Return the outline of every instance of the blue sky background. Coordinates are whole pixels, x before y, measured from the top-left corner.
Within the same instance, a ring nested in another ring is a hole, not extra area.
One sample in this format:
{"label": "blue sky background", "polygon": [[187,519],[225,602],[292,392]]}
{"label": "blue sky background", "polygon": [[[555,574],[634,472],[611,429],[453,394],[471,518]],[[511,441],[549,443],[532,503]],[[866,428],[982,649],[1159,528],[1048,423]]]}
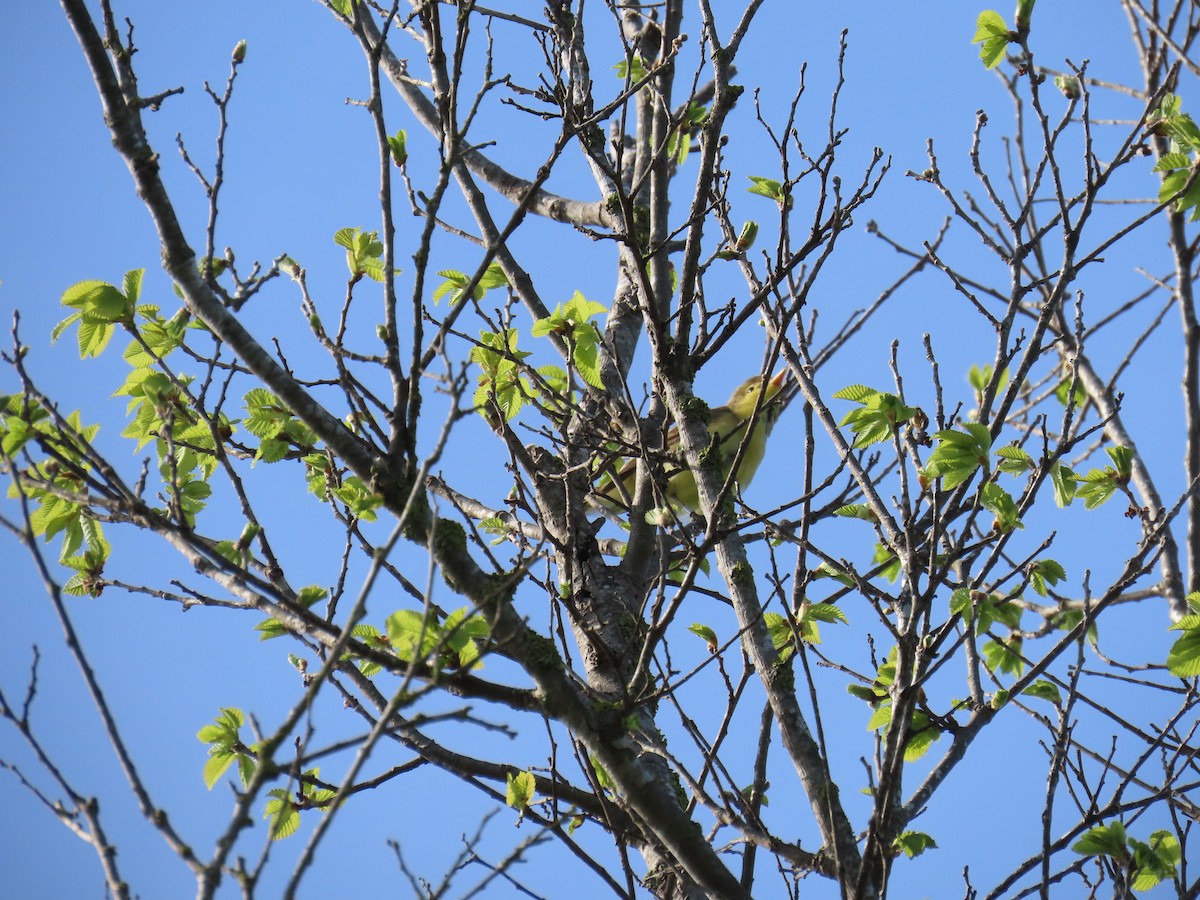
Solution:
{"label": "blue sky background", "polygon": [[[117,6],[134,21],[142,93],[186,87],[147,120],[178,210],[199,250],[206,202],[173,145],[178,132],[201,165],[211,165],[216,114],[201,85],[222,88],[235,42],[249,41],[232,106],[220,244],[234,247],[241,265],[287,253],[305,265],[318,307],[333,314],[344,292],[343,252],[331,239],[341,226],[379,227],[374,139],[366,113],[344,101],[366,95],[365,66],[353,39],[316,2],[138,2]],[[850,128],[839,154],[843,182],[856,183],[876,144],[893,157],[892,172],[829,265],[815,298],[826,338],[849,311],[867,304],[909,264],[866,233],[867,219],[912,246],[933,235],[948,212],[931,187],[903,176],[926,167],[925,140],[934,137],[946,180],[981,195],[965,159],[978,108],[989,111],[984,160],[1001,160],[1012,104],[970,43],[979,6],[952,0],[905,5],[861,0],[842,4],[767,4],[739,61],[739,82],[754,88],[768,121],[778,124],[808,62],[799,126],[806,141],[821,147],[842,28],[850,29],[840,124]],[[48,346],[63,290],[83,278],[119,282],[126,269],[148,268],[143,300],[174,308],[151,222],[110,142],[82,55],[56,3],[6,4],[0,14],[0,308],[6,333],[12,310],[19,310],[29,369],[45,393],[103,423],[98,444],[132,481],[142,460],[122,437],[124,401],[110,399],[126,373],[117,346],[100,359],[79,363],[72,333]],[[271,727],[300,689],[283,641],[259,643],[251,617],[228,611],[179,608],[110,588],[101,598],[69,601],[78,631],[154,798],[202,855],[207,855],[231,805],[226,787],[205,791],[201,775],[206,750],[193,735],[224,706],[241,706]],[[0,540],[7,589],[0,605],[9,626],[0,633],[0,684],[12,701],[22,697],[34,643],[42,655],[33,721],[41,739],[79,791],[97,795],[125,877],[143,897],[187,896],[194,882],[136,810],[24,550],[5,533]],[[995,723],[917,827],[934,834],[942,849],[897,866],[896,896],[960,896],[964,864],[981,888],[1036,851],[1045,768],[1038,727],[1014,709]],[[435,883],[488,802],[453,776],[431,773],[354,799],[327,839],[301,896],[407,891],[384,842],[396,838],[413,868]],[[931,331],[948,394],[970,406],[965,370],[993,358],[993,341],[938,276],[929,274],[903,290],[821,377],[826,394],[853,382],[887,386],[889,343],[897,337],[910,401],[928,405],[932,394],[919,335]],[[6,773],[0,773],[1,867],[13,896],[100,896],[103,885],[95,857]],[[1176,341],[1160,331],[1131,370],[1127,421],[1168,499],[1182,488]],[[1115,3],[1065,4],[1042,0],[1033,44],[1042,65],[1091,59],[1090,74],[1108,81],[1137,80],[1125,19]],[[279,504],[291,525],[274,527],[293,584],[329,584],[336,572],[341,536],[292,471],[259,466],[251,479],[260,504]],[[547,303],[565,301],[576,289],[607,305],[613,287],[612,248],[535,222],[515,245]],[[1084,566],[1101,590],[1137,542],[1138,529],[1115,504],[1096,513],[1052,511],[1053,523],[1031,530],[1032,547],[1049,528],[1076,587]],[[771,204],[740,191],[746,175],[776,175],[776,164],[747,92],[732,119],[727,161],[734,176],[735,219],[760,218],[769,245]],[[1161,266],[1162,226],[1155,222],[1079,281],[1096,318],[1146,284],[1134,268]],[[863,782],[859,757],[870,753],[865,708],[844,694],[845,679],[821,669],[825,719],[845,800]],[[458,488],[498,505],[507,490],[498,444],[482,422],[469,420],[457,432],[441,468]],[[256,334],[276,336],[308,373],[331,371],[310,340],[294,287],[280,280],[247,308],[242,317]],[[148,583],[196,579],[162,543],[113,528],[113,577]],[[477,131],[497,160],[530,177],[551,129],[486,114]],[[602,886],[552,845],[517,873],[544,896],[601,896]],[[1121,659],[1163,659],[1168,643],[1165,609],[1154,603],[1114,615]],[[769,506],[772,486],[794,484],[800,425],[798,412],[783,422],[748,500]],[[526,721],[518,738],[446,729],[449,744],[477,741],[517,765],[546,764],[545,730]],[[755,334],[701,372],[699,392],[722,398],[760,358]],[[799,787],[785,770],[772,780],[771,813],[796,809],[793,833],[811,850],[818,841]],[[414,178],[426,176],[437,149],[397,100],[388,106],[389,129],[408,128]],[[261,896],[271,896],[313,826],[306,821],[299,836],[274,846]],[[313,713],[322,742],[361,728],[331,695]],[[1008,277],[961,229],[947,244],[983,280]],[[501,810],[479,846],[495,863],[519,837],[512,810]],[[1143,319],[1098,334],[1091,349],[1108,368],[1125,352]],[[827,651],[867,670],[863,634],[852,629],[826,629]],[[721,710],[699,678],[681,691],[710,735]],[[502,23],[494,27],[499,57],[520,65],[535,50]],[[54,794],[9,728],[0,729],[0,752]],[[1150,197],[1158,188],[1148,161],[1118,182],[1124,197]],[[550,188],[594,200],[594,185],[572,161]],[[479,254],[447,241],[435,267],[473,268]],[[733,620],[720,608],[689,610],[676,627],[698,619],[729,635]],[[871,544],[848,522],[840,554],[864,562]],[[1111,704],[1146,722],[1146,700],[1114,689]],[[1137,116],[1135,102],[1106,96],[1097,100],[1107,117]],[[397,198],[399,251],[420,226]],[[601,92],[620,87],[606,69],[617,54],[592,60]],[[215,499],[206,530],[241,530]],[[253,861],[267,833],[257,826],[241,849]],[[423,579],[421,555],[401,547],[401,560]],[[526,594],[529,615],[543,615],[546,600]],[[595,850],[606,843],[585,827],[579,840]],[[410,757],[390,747],[378,751],[388,765]],[[852,623],[866,626],[872,614],[846,606]],[[1135,213],[1121,206],[1101,214],[1116,222]],[[762,708],[756,700],[739,713],[750,724]],[[386,599],[372,608],[378,624],[389,612]],[[703,651],[676,637],[681,656]],[[463,887],[485,874],[477,866],[463,876]],[[434,599],[454,603],[439,580]],[[729,296],[745,292],[731,272]],[[763,875],[761,897],[778,887]],[[1054,115],[1062,98],[1046,91]],[[5,373],[0,392],[16,389]]]}

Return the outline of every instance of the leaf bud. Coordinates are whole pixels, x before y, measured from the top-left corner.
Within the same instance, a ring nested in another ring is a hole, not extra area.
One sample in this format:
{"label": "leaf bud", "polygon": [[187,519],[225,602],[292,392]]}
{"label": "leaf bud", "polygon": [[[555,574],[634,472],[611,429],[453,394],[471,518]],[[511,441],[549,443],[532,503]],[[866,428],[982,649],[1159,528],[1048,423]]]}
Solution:
{"label": "leaf bud", "polygon": [[744,252],[752,247],[756,239],[759,229],[759,224],[752,220],[746,222],[742,228],[736,243],[736,249],[740,252]]}
{"label": "leaf bud", "polygon": [[1054,79],[1055,86],[1070,100],[1075,100],[1080,98],[1082,94],[1082,90],[1080,82],[1078,78],[1073,76],[1057,75]]}

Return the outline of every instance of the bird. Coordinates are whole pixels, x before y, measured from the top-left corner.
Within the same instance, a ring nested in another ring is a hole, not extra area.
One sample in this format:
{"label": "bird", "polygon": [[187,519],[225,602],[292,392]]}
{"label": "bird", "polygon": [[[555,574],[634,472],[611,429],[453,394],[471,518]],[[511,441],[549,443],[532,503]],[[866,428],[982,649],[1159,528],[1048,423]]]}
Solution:
{"label": "bird", "polygon": [[[767,439],[782,408],[780,393],[787,375],[786,369],[769,380],[759,374],[749,378],[735,389],[726,404],[712,409],[707,426],[711,441],[719,442],[723,479],[726,475],[744,439],[747,425],[757,410],[754,426],[739,464],[735,481],[739,489],[746,490],[764,456]],[[634,491],[636,459],[625,459],[615,474],[610,470],[599,480],[596,490],[601,505],[609,510],[626,510]],[[692,513],[701,512],[698,491],[693,473],[685,465],[673,464],[668,468],[664,492],[668,502],[675,509],[683,508]],[[680,440],[678,426],[672,426],[667,432],[664,449],[667,454],[677,458],[680,454]]]}

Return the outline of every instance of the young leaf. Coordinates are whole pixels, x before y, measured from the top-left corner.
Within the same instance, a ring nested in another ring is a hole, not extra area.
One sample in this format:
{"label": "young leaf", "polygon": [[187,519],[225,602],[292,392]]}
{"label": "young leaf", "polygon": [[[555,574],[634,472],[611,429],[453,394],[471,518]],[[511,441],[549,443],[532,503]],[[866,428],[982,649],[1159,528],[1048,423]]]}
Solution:
{"label": "young leaf", "polygon": [[747,189],[750,193],[766,197],[773,200],[781,206],[789,209],[792,204],[792,197],[786,193],[784,186],[776,180],[758,176],[748,176],[752,183],[751,187]]}
{"label": "young leaf", "polygon": [[1023,691],[1023,695],[1045,700],[1050,702],[1057,706],[1061,706],[1062,702],[1061,692],[1057,686],[1051,682],[1045,679],[1039,679],[1031,684]]}
{"label": "young leaf", "polygon": [[886,440],[894,434],[897,427],[913,418],[917,410],[906,405],[896,395],[877,391],[862,385],[851,385],[835,393],[833,398],[849,400],[861,404],[860,408],[850,410],[843,418],[840,425],[849,427],[856,437],[852,445],[856,448],[864,448]]}
{"label": "young leaf", "polygon": [[1009,31],[1000,14],[992,10],[985,10],[978,15],[977,22],[977,30],[972,42],[982,44],[980,51],[980,57],[987,69],[995,68],[1004,57],[1005,52],[1009,39]]}
{"label": "young leaf", "polygon": [[535,337],[556,334],[565,338],[572,353],[572,360],[583,379],[591,386],[601,388],[603,384],[600,373],[599,343],[600,339],[599,331],[591,319],[607,310],[603,305],[586,299],[581,292],[576,291],[570,301],[558,305],[550,316],[535,321],[531,330]]}
{"label": "young leaf", "polygon": [[530,804],[535,794],[535,778],[530,770],[516,773],[508,773],[506,777],[506,804],[523,813]]}
{"label": "young leaf", "polygon": [[[968,382],[975,391],[977,402],[982,399],[983,393],[992,380],[995,368],[989,363],[982,366],[972,365],[967,377]],[[1003,389],[1008,383],[1010,376],[1008,366],[1001,371],[997,386],[998,391]]]}
{"label": "young leaf", "polygon": [[841,507],[834,511],[834,515],[842,517],[861,519],[873,523],[878,522],[878,518],[870,507],[863,504],[851,504]]}
{"label": "young leaf", "polygon": [[708,626],[698,623],[694,623],[687,629],[692,633],[704,640],[710,653],[715,653],[720,645],[716,634],[714,630]]}
{"label": "young leaf", "polygon": [[1053,488],[1056,505],[1060,508],[1068,507],[1076,494],[1076,477],[1070,468],[1062,464],[1055,464],[1050,471],[1050,477]]}
{"label": "young leaf", "polygon": [[1115,480],[1122,484],[1127,484],[1133,475],[1131,467],[1135,452],[1130,448],[1122,446],[1107,447],[1107,452],[1114,461],[1115,469]]}
{"label": "young leaf", "polygon": [[406,131],[401,129],[393,136],[387,138],[388,143],[393,162],[398,168],[404,168],[406,164],[408,156],[406,146]]}
{"label": "young leaf", "polygon": [[939,432],[933,436],[938,445],[930,456],[925,470],[928,478],[942,478],[943,489],[950,490],[967,481],[980,466],[986,467],[989,459],[991,439],[987,426],[977,423],[965,423],[963,432],[948,430]]}
{"label": "young leaf", "polygon": [[1115,471],[1109,467],[1105,469],[1093,469],[1081,477],[1075,477],[1075,495],[1084,500],[1086,510],[1094,509],[1106,503],[1113,495],[1117,489],[1114,479]]}
{"label": "young leaf", "polygon": [[[795,637],[797,636],[788,620],[778,613],[764,613],[764,620],[772,639],[775,648],[779,653],[780,661],[787,661],[795,653]],[[798,635],[801,640],[808,640],[801,629]]]}
{"label": "young leaf", "polygon": [[1190,678],[1200,674],[1200,614],[1185,615],[1169,629],[1183,632],[1170,649],[1167,661],[1168,670],[1177,677]]}
{"label": "young leaf", "polygon": [[1134,868],[1131,886],[1134,891],[1140,892],[1149,890],[1163,881],[1174,878],[1181,858],[1181,850],[1178,840],[1172,833],[1165,830],[1153,831],[1148,844],[1131,837],[1128,843],[1133,852]]}
{"label": "young leaf", "polygon": [[1090,830],[1078,841],[1072,847],[1073,851],[1085,856],[1103,855],[1119,859],[1124,856],[1127,838],[1125,830],[1120,821],[1115,821],[1108,825],[1101,825]]}
{"label": "young leaf", "polygon": [[[1087,395],[1081,384],[1069,377],[1061,379],[1055,390],[1055,398],[1065,407],[1070,403],[1073,403],[1077,412],[1083,409],[1087,401]],[[1073,383],[1074,387],[1072,392]]]}
{"label": "young leaf", "polygon": [[631,55],[630,60],[623,60],[612,67],[620,79],[633,83],[641,82],[647,77],[648,71],[645,61],[640,55]]}
{"label": "young leaf", "polygon": [[995,528],[1002,533],[1010,532],[1014,529],[1023,529],[1024,527],[1018,515],[1019,511],[1013,498],[1002,488],[994,482],[988,482],[982,488],[980,494],[981,505],[995,516]]}
{"label": "young leaf", "polygon": [[[260,642],[283,636],[287,630],[284,623],[274,618],[267,618],[254,627],[260,634]],[[309,609],[318,602],[326,598],[329,594],[325,589],[314,586],[308,586],[301,589],[297,594],[296,602],[304,608]]]}
{"label": "young leaf", "polygon": [[273,789],[267,792],[269,799],[265,805],[263,818],[269,821],[268,835],[272,841],[282,840],[294,834],[298,828],[299,822],[298,810],[287,790],[283,789]]}
{"label": "young leaf", "polygon": [[927,850],[937,848],[936,841],[929,835],[922,832],[912,831],[906,831],[894,839],[893,844],[894,849],[905,854],[910,859],[920,855]]}
{"label": "young leaf", "polygon": [[996,674],[1004,673],[1018,676],[1022,673],[1024,666],[1020,653],[1022,646],[1021,637],[1011,634],[1003,643],[996,641],[989,641],[983,645],[982,650],[988,668]]}
{"label": "young leaf", "polygon": [[927,715],[920,712],[913,713],[909,739],[905,746],[904,757],[905,762],[913,762],[923,757],[934,743],[941,737],[941,731],[930,722]]}
{"label": "young leaf", "polygon": [[1032,457],[1022,448],[1012,445],[999,448],[995,453],[1001,460],[998,466],[1000,471],[1008,474],[1019,475],[1031,470],[1035,467]]}
{"label": "young leaf", "polygon": [[253,773],[255,761],[241,741],[239,734],[240,728],[244,723],[244,714],[238,708],[222,708],[214,723],[203,727],[197,734],[197,739],[209,745],[209,758],[204,767],[203,774],[206,786],[210,790],[234,761],[238,763],[239,776],[244,786]]}
{"label": "young leaf", "polygon": [[378,240],[378,231],[364,231],[360,228],[343,228],[335,233],[334,242],[346,249],[346,262],[353,282],[365,275],[381,283],[385,277],[381,258],[384,250],[383,244]]}
{"label": "young leaf", "polygon": [[1048,588],[1055,585],[1065,578],[1066,574],[1064,569],[1057,561],[1050,559],[1045,559],[1032,564],[1029,569],[1030,581],[1031,586],[1038,595],[1043,597],[1047,596]]}

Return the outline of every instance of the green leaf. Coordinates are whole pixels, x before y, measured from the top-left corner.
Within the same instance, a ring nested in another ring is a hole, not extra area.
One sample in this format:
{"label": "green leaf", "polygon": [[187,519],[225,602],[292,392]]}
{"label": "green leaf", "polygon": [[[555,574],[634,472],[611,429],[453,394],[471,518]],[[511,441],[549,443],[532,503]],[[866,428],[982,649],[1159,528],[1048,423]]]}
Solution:
{"label": "green leaf", "polygon": [[996,450],[996,454],[1001,460],[998,466],[999,470],[1007,474],[1019,475],[1031,470],[1036,466],[1029,453],[1022,448],[1012,445],[1007,445]]}
{"label": "green leaf", "polygon": [[[809,604],[806,600],[801,606],[795,621],[801,641],[811,644],[821,644],[819,622],[848,624],[848,620],[843,611],[834,604],[824,603]],[[782,617],[778,617],[781,634],[786,632],[787,638],[784,644],[777,643],[777,648],[784,649],[783,658],[787,658],[791,651],[791,628]]]}
{"label": "green leaf", "polygon": [[1167,94],[1158,109],[1150,114],[1148,125],[1152,130],[1169,138],[1178,145],[1177,149],[1187,153],[1193,153],[1200,150],[1200,130],[1189,114],[1182,113],[1182,101],[1177,95]]}
{"label": "green leaf", "polygon": [[1135,455],[1133,449],[1122,446],[1114,446],[1107,448],[1107,452],[1114,462],[1117,481],[1122,484],[1127,484],[1132,476],[1132,461]]}
{"label": "green leaf", "polygon": [[1009,39],[1009,31],[1000,14],[991,10],[985,10],[978,15],[977,22],[977,30],[971,43],[981,43],[980,56],[986,68],[991,69],[997,66],[1004,56]]}
{"label": "green leaf", "polygon": [[708,649],[710,653],[714,653],[718,650],[719,642],[716,634],[714,630],[708,626],[698,623],[693,623],[688,629],[691,633],[695,634],[705,641]]}
{"label": "green leaf", "polygon": [[786,193],[783,185],[777,180],[756,176],[747,176],[753,185],[746,190],[753,194],[766,197],[773,200],[781,206],[789,209],[792,205],[792,197]]}
{"label": "green leaf", "polygon": [[596,777],[598,784],[604,789],[615,792],[616,788],[611,778],[603,766],[594,755],[589,755],[589,759]]}
{"label": "green leaf", "polygon": [[[1062,406],[1067,407],[1069,403],[1073,403],[1076,411],[1082,410],[1087,402],[1087,394],[1083,387],[1074,378],[1068,377],[1060,381],[1055,390],[1055,397]],[[1074,383],[1074,391],[1071,390]]]}
{"label": "green leaf", "polygon": [[529,771],[514,773],[507,773],[506,800],[507,805],[523,812],[531,803],[536,791],[536,784],[534,775]]}
{"label": "green leaf", "polygon": [[915,831],[906,831],[894,839],[893,844],[894,849],[905,854],[910,859],[920,855],[927,850],[937,848],[936,841],[927,834]]}
{"label": "green leaf", "polygon": [[816,579],[828,577],[833,579],[843,585],[852,588],[856,587],[854,579],[844,571],[827,562],[822,562],[812,573],[812,579]]}
{"label": "green leaf", "polygon": [[1185,601],[1192,613],[1200,614],[1200,591],[1190,593],[1185,597]]}
{"label": "green leaf", "polygon": [[490,629],[485,618],[479,615],[467,616],[468,610],[464,607],[450,613],[442,624],[440,634],[445,647],[453,656],[441,659],[442,664],[464,669],[482,668],[481,647],[490,635]]}
{"label": "green leaf", "polygon": [[623,60],[612,67],[620,79],[635,83],[643,81],[648,76],[648,70],[644,59],[639,55],[634,54],[627,60]]}
{"label": "green leaf", "polygon": [[835,393],[833,398],[847,400],[861,404],[860,408],[850,410],[843,418],[839,425],[849,427],[856,436],[852,446],[860,449],[888,439],[894,434],[898,426],[910,420],[917,412],[915,408],[907,406],[894,394],[876,391],[862,385],[851,385]]}
{"label": "green leaf", "polygon": [[290,836],[298,830],[299,818],[298,810],[287,790],[283,789],[274,789],[267,792],[270,798],[265,805],[263,818],[269,820],[269,836],[272,841],[281,840]]}
{"label": "green leaf", "polygon": [[981,649],[988,668],[993,672],[998,674],[1002,673],[1018,676],[1023,672],[1024,663],[1020,655],[1022,644],[1021,637],[1011,634],[1003,643],[996,641],[988,641]]}
{"label": "green leaf", "polygon": [[97,357],[102,353],[111,339],[115,329],[112,324],[90,320],[85,314],[80,320],[78,332],[78,343],[80,358]]}
{"label": "green leaf", "polygon": [[668,155],[676,160],[677,164],[682,165],[686,160],[690,152],[693,136],[703,123],[708,111],[704,105],[694,102],[689,102],[678,125],[669,135],[667,151]]}
{"label": "green leaf", "polygon": [[1064,569],[1057,561],[1050,559],[1035,562],[1029,569],[1031,586],[1039,596],[1046,597],[1048,592],[1048,588],[1057,584],[1067,576]]}
{"label": "green leaf", "polygon": [[938,445],[930,456],[925,471],[927,478],[941,478],[943,489],[950,490],[967,481],[979,467],[987,467],[991,445],[991,438],[987,427],[979,423],[965,423],[963,432],[951,430],[941,431],[933,436]]}
{"label": "green leaf", "polygon": [[211,790],[237,758],[238,754],[221,750],[213,750],[205,764],[203,770],[203,777],[207,789]]}
{"label": "green leaf", "polygon": [[408,156],[406,146],[406,131],[401,129],[393,136],[387,138],[388,143],[393,162],[398,167],[403,168],[407,161]]}
{"label": "green leaf", "polygon": [[891,550],[881,543],[877,543],[874,548],[872,562],[873,566],[885,564],[878,574],[890,583],[895,583],[902,571],[902,567],[899,560]]}
{"label": "green leaf", "polygon": [[516,349],[517,339],[517,329],[506,329],[501,333],[484,332],[480,333],[480,344],[472,348],[468,359],[480,366],[477,389],[474,396],[474,402],[480,414],[491,423],[496,408],[507,422],[515,417],[533,391],[527,380],[522,376],[518,363],[530,354]]}
{"label": "green leaf", "polygon": [[238,731],[244,723],[244,715],[239,708],[222,708],[214,724],[205,726],[197,733],[197,737],[201,742],[210,743],[225,738],[236,740]]}
{"label": "green leaf", "polygon": [[240,740],[239,732],[245,717],[239,708],[222,708],[214,723],[203,727],[197,734],[198,740],[211,745],[209,749],[209,758],[204,767],[203,775],[209,791],[234,761],[238,763],[239,775],[244,786],[253,772],[255,761]]}
{"label": "green leaf", "polygon": [[1144,843],[1136,839],[1130,838],[1128,843],[1133,851],[1134,869],[1131,885],[1134,891],[1147,891],[1163,881],[1174,878],[1176,874],[1176,868],[1181,858],[1181,851],[1177,837],[1165,830],[1158,830],[1152,833],[1149,843]]}
{"label": "green leaf", "polygon": [[124,295],[129,305],[136,305],[140,297],[143,278],[145,271],[144,267],[127,271],[124,276],[122,286]]}
{"label": "green leaf", "polygon": [[874,711],[867,724],[867,731],[874,731],[889,725],[891,721],[892,707],[890,701],[880,704]]}
{"label": "green leaf", "polygon": [[878,523],[878,518],[872,510],[867,506],[863,504],[852,504],[843,506],[834,511],[834,515],[842,517],[853,518],[859,519],[873,523]]}
{"label": "green leaf", "polygon": [[1085,856],[1091,856],[1102,855],[1120,859],[1125,855],[1127,838],[1125,830],[1120,821],[1115,821],[1108,825],[1101,825],[1090,830],[1078,841],[1072,847],[1073,851]]}
{"label": "green leaf", "polygon": [[[254,627],[260,634],[259,641],[266,641],[283,635],[288,632],[282,621],[273,618],[267,618]],[[305,609],[309,609],[328,596],[328,592],[323,588],[315,586],[308,586],[303,588],[297,593],[296,602]]]}
{"label": "green leaf", "polygon": [[914,725],[908,741],[905,746],[904,755],[905,762],[913,762],[923,757],[929,749],[941,736],[941,731],[928,722],[928,718],[922,713],[915,713],[914,718]]}
{"label": "green leaf", "polygon": [[1183,617],[1171,626],[1171,630],[1178,630],[1183,632],[1170,649],[1167,661],[1168,670],[1177,677],[1188,678],[1200,675],[1200,615],[1194,614]]}
{"label": "green leaf", "polygon": [[1081,477],[1077,476],[1075,482],[1075,495],[1084,501],[1086,509],[1094,509],[1106,503],[1116,492],[1117,488],[1114,478],[1115,472],[1110,468],[1104,469],[1093,469]]}
{"label": "green leaf", "polygon": [[1076,494],[1076,477],[1070,468],[1062,464],[1054,464],[1050,471],[1050,478],[1053,488],[1056,505],[1060,508],[1068,507]]}
{"label": "green leaf", "polygon": [[981,505],[995,516],[995,528],[1003,534],[1024,527],[1019,517],[1019,511],[1013,498],[1002,488],[994,482],[985,483],[980,492]]}
{"label": "green leaf", "polygon": [[855,384],[846,387],[836,392],[832,395],[834,399],[842,399],[849,400],[853,402],[863,403],[870,397],[878,393],[875,389],[859,384]]}
{"label": "green leaf", "polygon": [[[1051,618],[1056,629],[1063,631],[1069,631],[1075,628],[1084,618],[1084,611],[1077,609],[1070,609],[1059,612]],[[1089,641],[1095,646],[1098,642],[1098,629],[1094,618],[1086,630],[1086,635]]]}
{"label": "green leaf", "polygon": [[[968,382],[976,393],[977,401],[982,399],[983,394],[988,385],[992,382],[995,367],[989,363],[982,366],[972,365],[967,377]],[[1002,390],[1007,384],[1010,378],[1009,368],[1005,367],[1001,372],[997,385],[997,391]]]}
{"label": "green leaf", "polygon": [[440,627],[436,621],[421,612],[413,610],[400,610],[389,616],[386,621],[386,629],[389,640],[398,657],[405,661],[426,660],[437,646],[440,638]]}
{"label": "green leaf", "polygon": [[1062,702],[1061,692],[1057,686],[1051,682],[1045,679],[1039,679],[1031,684],[1023,691],[1023,695],[1045,700],[1050,702],[1057,706],[1061,706]]}
{"label": "green leaf", "polygon": [[1191,163],[1191,159],[1186,153],[1175,151],[1177,152],[1169,152],[1160,157],[1158,161],[1151,171],[1154,172],[1170,171],[1176,169],[1182,169],[1190,167]]}
{"label": "green leaf", "polygon": [[828,623],[838,623],[849,624],[847,617],[840,607],[827,603],[818,603],[810,605],[805,613],[805,617]]}
{"label": "green leaf", "polygon": [[952,614],[957,614],[969,619],[972,613],[972,601],[971,596],[972,592],[967,588],[957,588],[952,592],[949,603],[949,609]]}
{"label": "green leaf", "polygon": [[132,310],[132,306],[118,288],[105,282],[94,280],[86,280],[77,283],[66,289],[59,300],[61,304],[97,318],[113,320],[126,310]]}
{"label": "green leaf", "polygon": [[557,306],[551,315],[535,321],[531,330],[532,336],[539,337],[554,334],[564,338],[570,348],[575,368],[589,385],[598,388],[603,387],[600,369],[600,357],[599,350],[600,336],[597,326],[591,320],[607,310],[602,304],[587,300],[580,291],[576,291],[570,301]]}
{"label": "green leaf", "polygon": [[378,239],[378,231],[365,231],[360,228],[341,228],[334,234],[334,242],[346,249],[346,264],[353,280],[357,280],[365,275],[377,281],[383,281],[385,276],[381,260],[384,249],[383,245]]}
{"label": "green leaf", "polygon": [[[780,661],[787,661],[795,652],[795,636],[790,622],[784,617],[777,613],[764,613],[764,622],[767,626],[775,648],[779,653]],[[803,631],[799,636],[804,639]]]}

